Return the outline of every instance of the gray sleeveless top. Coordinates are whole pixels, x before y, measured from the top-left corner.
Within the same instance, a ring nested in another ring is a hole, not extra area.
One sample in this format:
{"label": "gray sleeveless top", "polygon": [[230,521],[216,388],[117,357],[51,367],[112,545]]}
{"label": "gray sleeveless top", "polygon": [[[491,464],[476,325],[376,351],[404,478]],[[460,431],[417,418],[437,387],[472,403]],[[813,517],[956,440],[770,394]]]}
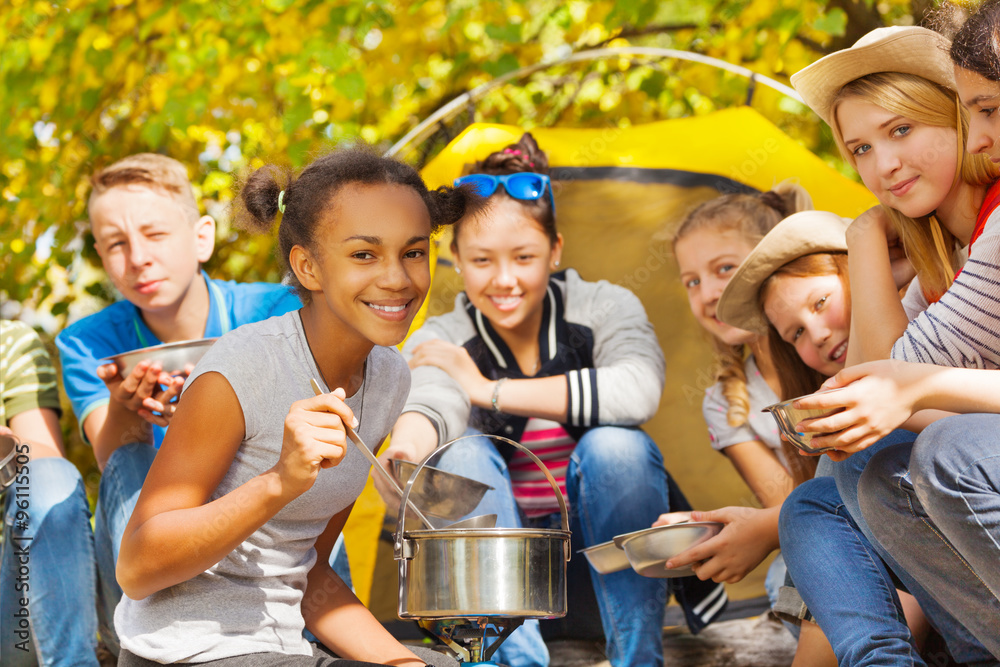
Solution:
{"label": "gray sleeveless top", "polygon": [[[353,503],[364,487],[371,466],[360,452],[349,446],[340,465],[321,470],[312,489],[288,504],[224,559],[200,575],[137,601],[124,596],[116,610],[114,622],[124,648],[141,657],[162,662],[199,662],[259,652],[311,655],[310,645],[302,638],[304,623],[300,607],[308,573],[316,560],[315,540],[325,528],[330,518]],[[284,420],[293,402],[312,396],[310,377],[323,381],[308,347],[298,311],[263,321],[245,325],[222,337],[206,354],[185,384],[189,387],[199,375],[215,371],[228,379],[243,409],[246,435],[212,500],[222,496],[275,465],[281,449]],[[363,385],[347,402],[360,421],[359,436],[372,448],[386,438],[402,408],[410,387],[409,368],[395,348],[374,347],[369,355]]]}

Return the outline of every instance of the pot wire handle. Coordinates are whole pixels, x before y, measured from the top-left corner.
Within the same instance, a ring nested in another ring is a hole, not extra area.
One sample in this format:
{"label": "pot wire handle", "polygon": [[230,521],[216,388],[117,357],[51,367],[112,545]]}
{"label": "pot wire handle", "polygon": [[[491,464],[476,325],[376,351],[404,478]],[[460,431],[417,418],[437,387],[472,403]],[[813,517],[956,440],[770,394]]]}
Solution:
{"label": "pot wire handle", "polygon": [[[447,448],[463,440],[484,437],[504,442],[524,452],[539,468],[553,489],[560,508],[562,530],[569,533],[569,517],[565,499],[554,477],[545,465],[536,455],[523,445],[511,439],[502,436],[485,434],[459,436],[428,453],[410,476],[403,490],[403,497],[406,502],[414,481],[422,468],[426,465],[429,460]],[[406,505],[401,503],[395,543],[395,552],[397,560],[403,552],[405,528],[405,512],[402,508]],[[565,558],[567,562],[571,560],[571,550],[568,540],[564,545]]]}

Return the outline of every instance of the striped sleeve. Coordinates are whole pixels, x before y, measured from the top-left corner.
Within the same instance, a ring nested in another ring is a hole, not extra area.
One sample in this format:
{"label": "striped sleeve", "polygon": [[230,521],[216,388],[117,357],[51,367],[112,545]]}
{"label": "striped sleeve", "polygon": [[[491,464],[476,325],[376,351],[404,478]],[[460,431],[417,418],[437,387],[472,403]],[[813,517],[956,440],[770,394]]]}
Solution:
{"label": "striped sleeve", "polygon": [[9,419],[25,411],[40,408],[60,409],[55,370],[47,351],[36,333],[31,327],[21,322],[2,320],[0,324],[0,416],[0,424],[5,425]]}
{"label": "striped sleeve", "polygon": [[569,399],[568,414],[570,425],[588,427],[599,425],[600,406],[597,385],[597,370],[590,368],[585,369],[569,371],[566,375],[568,384],[568,395]]}
{"label": "striped sleeve", "polygon": [[938,302],[932,304],[909,324],[902,337],[894,344],[891,355],[894,359],[952,367],[984,369],[1000,369],[1000,221],[995,213],[984,234],[974,245],[968,261],[958,278]]}

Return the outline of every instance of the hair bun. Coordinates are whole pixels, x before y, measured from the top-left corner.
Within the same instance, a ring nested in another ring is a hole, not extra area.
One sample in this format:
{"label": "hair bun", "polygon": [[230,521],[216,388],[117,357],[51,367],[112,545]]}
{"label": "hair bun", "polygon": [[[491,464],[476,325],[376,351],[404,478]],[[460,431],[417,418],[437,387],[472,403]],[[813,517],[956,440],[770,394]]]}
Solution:
{"label": "hair bun", "polygon": [[512,144],[492,153],[480,162],[475,163],[469,173],[481,173],[499,175],[523,172],[533,172],[547,174],[549,166],[547,156],[539,147],[533,136],[529,133],[524,133],[516,144]]}

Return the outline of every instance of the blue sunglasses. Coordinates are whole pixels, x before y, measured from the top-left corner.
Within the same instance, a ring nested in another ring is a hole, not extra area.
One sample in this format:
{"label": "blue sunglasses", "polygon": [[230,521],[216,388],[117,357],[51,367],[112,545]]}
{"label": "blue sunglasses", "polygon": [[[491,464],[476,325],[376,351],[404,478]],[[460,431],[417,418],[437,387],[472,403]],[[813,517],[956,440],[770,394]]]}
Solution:
{"label": "blue sunglasses", "polygon": [[515,199],[530,201],[539,200],[547,191],[554,215],[555,207],[550,178],[546,175],[533,172],[519,172],[511,174],[503,175],[473,174],[457,178],[454,182],[455,187],[467,184],[471,184],[478,195],[488,197],[494,194],[498,186],[502,185],[508,194]]}

